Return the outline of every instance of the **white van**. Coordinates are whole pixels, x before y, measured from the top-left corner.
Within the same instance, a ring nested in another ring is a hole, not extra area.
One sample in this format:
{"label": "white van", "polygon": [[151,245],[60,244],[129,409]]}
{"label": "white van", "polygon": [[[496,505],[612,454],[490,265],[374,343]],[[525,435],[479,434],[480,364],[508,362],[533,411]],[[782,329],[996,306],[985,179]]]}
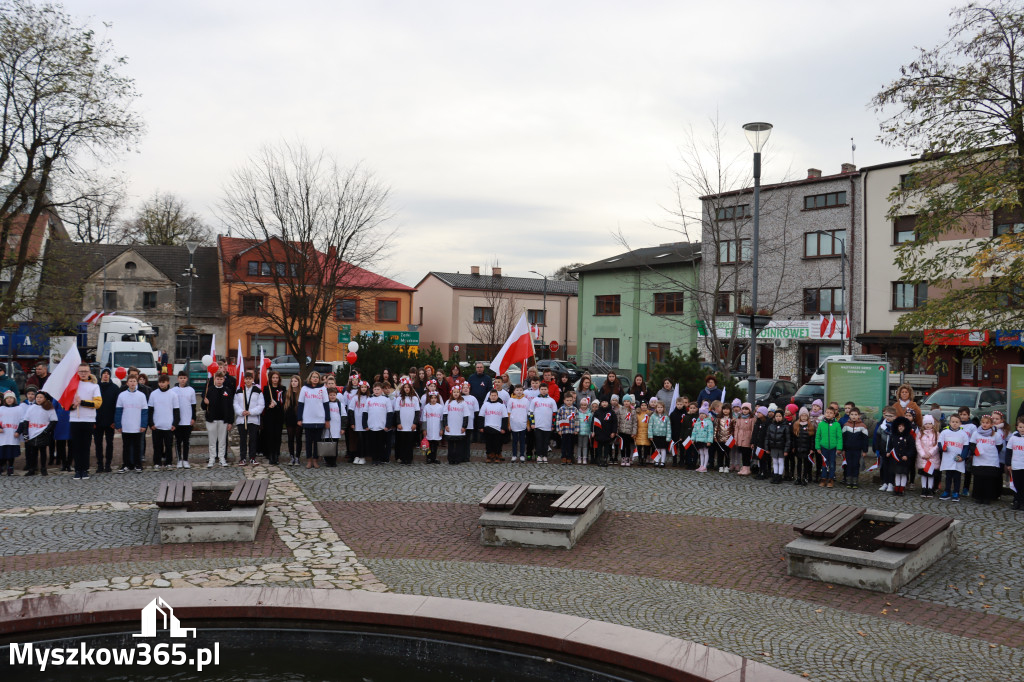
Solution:
{"label": "white van", "polygon": [[823,384],[825,380],[825,369],[826,363],[833,362],[886,362],[885,358],[878,355],[865,354],[861,355],[836,355],[826,358],[817,369],[808,382],[815,384]]}
{"label": "white van", "polygon": [[148,380],[154,385],[158,377],[158,371],[152,346],[148,342],[130,341],[123,341],[119,342],[109,342],[103,345],[100,360],[100,368],[110,368],[112,372],[118,367],[128,368],[133,366],[138,368],[140,372],[146,375]]}

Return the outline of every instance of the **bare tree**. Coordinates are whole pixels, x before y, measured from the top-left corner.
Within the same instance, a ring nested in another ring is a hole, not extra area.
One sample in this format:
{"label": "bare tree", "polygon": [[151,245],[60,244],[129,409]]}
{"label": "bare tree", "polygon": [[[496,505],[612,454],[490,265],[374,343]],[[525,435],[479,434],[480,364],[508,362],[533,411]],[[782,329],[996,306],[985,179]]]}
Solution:
{"label": "bare tree", "polygon": [[577,279],[571,272],[586,264],[582,262],[572,262],[558,268],[551,276],[552,279],[564,281],[574,281]]}
{"label": "bare tree", "polygon": [[124,179],[120,177],[103,178],[90,174],[81,179],[77,176],[69,182],[62,185],[59,192],[60,198],[55,202],[64,223],[75,240],[86,243],[107,243],[119,232],[118,220],[124,205],[126,196]]}
{"label": "bare tree", "polygon": [[6,245],[0,253],[0,267],[9,283],[0,297],[0,324],[6,324],[25,303],[18,290],[36,265],[38,254],[34,252],[36,230],[47,229],[49,221],[39,219],[52,210],[52,187],[85,160],[106,160],[133,144],[143,126],[132,108],[136,95],[133,81],[118,72],[125,60],[114,54],[108,41],[98,39],[91,29],[68,16],[58,4],[35,4],[29,0],[8,0],[0,4],[0,83],[3,99],[0,121],[0,183],[5,189],[0,195],[0,244]]}
{"label": "bare tree", "polygon": [[[491,276],[482,291],[484,305],[480,307],[480,318],[467,321],[468,332],[476,343],[484,346],[484,357],[493,358],[511,334],[521,314],[514,296],[505,285],[502,276]],[[487,265],[486,270],[493,271],[498,264],[496,260],[493,265]]]}
{"label": "bare tree", "polygon": [[232,175],[220,204],[219,213],[235,235],[253,241],[245,258],[266,264],[265,269],[241,285],[244,291],[267,298],[261,314],[287,341],[289,352],[297,358],[302,376],[308,372],[307,356],[314,362],[328,332],[337,328],[344,316],[339,314],[346,301],[358,301],[369,292],[383,288],[385,277],[373,272],[382,270],[395,230],[388,226],[390,189],[361,167],[344,168],[323,151],[315,152],[300,144],[282,143],[264,148],[242,168]]}
{"label": "bare tree", "polygon": [[136,216],[123,224],[119,230],[118,239],[123,242],[165,246],[180,246],[191,240],[204,245],[212,244],[212,232],[197,214],[191,212],[183,199],[171,193],[160,193],[159,191],[143,204]]}

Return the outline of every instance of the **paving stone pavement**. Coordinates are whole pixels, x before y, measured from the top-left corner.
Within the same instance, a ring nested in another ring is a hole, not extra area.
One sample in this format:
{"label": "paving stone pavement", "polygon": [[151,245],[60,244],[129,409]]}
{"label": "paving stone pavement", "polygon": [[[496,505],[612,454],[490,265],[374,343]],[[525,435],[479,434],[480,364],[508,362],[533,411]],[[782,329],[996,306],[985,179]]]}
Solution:
{"label": "paving stone pavement", "polygon": [[874,617],[850,613],[797,600],[662,580],[547,567],[413,560],[377,559],[365,562],[394,592],[491,602],[557,612],[623,624],[711,645],[822,682],[877,680],[908,682],[958,681],[997,682],[1019,679],[1024,660],[1024,651]]}

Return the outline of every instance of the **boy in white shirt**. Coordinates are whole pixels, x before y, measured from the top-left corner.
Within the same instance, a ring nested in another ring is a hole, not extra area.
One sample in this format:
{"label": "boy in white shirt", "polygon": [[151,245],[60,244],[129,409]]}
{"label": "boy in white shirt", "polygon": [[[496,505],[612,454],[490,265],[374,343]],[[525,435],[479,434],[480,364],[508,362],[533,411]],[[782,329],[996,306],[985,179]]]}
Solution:
{"label": "boy in white shirt", "polygon": [[558,409],[557,403],[548,395],[548,384],[541,383],[539,389],[539,396],[532,401],[530,413],[533,417],[533,425],[535,448],[538,463],[547,463],[548,446],[550,442],[554,417]]}
{"label": "boy in white shirt", "polygon": [[386,434],[393,426],[393,409],[392,400],[383,394],[383,385],[377,381],[373,386],[373,394],[365,400],[364,409],[362,416],[363,426],[367,436],[368,452],[363,454],[368,454],[373,460],[374,465],[386,464],[389,460],[389,452],[386,446]]}
{"label": "boy in white shirt", "polygon": [[174,432],[175,442],[175,449],[178,468],[190,468],[188,459],[190,439],[195,422],[197,405],[196,391],[188,384],[189,376],[187,372],[183,370],[178,373],[177,384],[171,390],[175,393],[178,403],[179,415]]}
{"label": "boy in white shirt", "polygon": [[509,428],[511,433],[512,449],[511,462],[525,462],[526,458],[528,426],[531,399],[526,398],[521,385],[513,389],[513,394],[507,406],[509,413]]}
{"label": "boy in white shirt", "polygon": [[148,403],[149,421],[152,432],[154,459],[154,469],[158,470],[164,467],[172,468],[171,460],[172,456],[174,430],[179,418],[179,412],[177,396],[170,388],[170,381],[168,375],[161,375],[158,379],[158,388],[150,394]]}
{"label": "boy in white shirt", "polygon": [[939,497],[944,500],[960,501],[961,479],[965,469],[965,461],[970,442],[970,436],[966,430],[961,427],[961,420],[959,415],[951,415],[948,421],[948,427],[941,432],[938,439],[941,460],[940,468],[945,480],[945,489]]}
{"label": "boy in white shirt", "polygon": [[148,424],[148,401],[144,393],[138,389],[138,380],[136,376],[130,375],[127,380],[128,389],[119,394],[116,404],[115,415],[115,431],[122,433],[123,465],[119,473],[124,473],[131,471],[141,472],[143,468],[142,461],[142,444]]}

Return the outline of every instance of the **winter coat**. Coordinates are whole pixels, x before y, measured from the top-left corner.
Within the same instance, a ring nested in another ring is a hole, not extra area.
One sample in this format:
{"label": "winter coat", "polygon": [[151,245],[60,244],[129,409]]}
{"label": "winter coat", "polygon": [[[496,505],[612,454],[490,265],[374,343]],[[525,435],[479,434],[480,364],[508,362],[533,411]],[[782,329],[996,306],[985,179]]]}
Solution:
{"label": "winter coat", "polygon": [[843,442],[842,429],[837,420],[822,420],[817,427],[815,437],[815,449],[821,450],[825,449],[834,450],[838,450],[843,448]]}
{"label": "winter coat", "polygon": [[673,409],[669,416],[671,428],[671,438],[676,441],[684,439],[688,434],[688,428],[692,431],[692,422],[688,417],[687,410]]}
{"label": "winter coat", "polygon": [[120,390],[118,386],[111,381],[98,383],[102,402],[96,413],[96,423],[98,427],[113,427],[115,415],[116,403]]}
{"label": "winter coat", "polygon": [[657,391],[656,396],[659,402],[665,405],[667,411],[675,408],[675,406],[672,402],[674,393],[674,389],[665,389],[663,388]]}
{"label": "winter coat", "polygon": [[790,448],[790,443],[792,431],[792,427],[784,421],[780,423],[774,421],[767,426],[765,442],[765,447],[769,452],[780,451],[787,452]]}
{"label": "winter coat", "polygon": [[722,444],[726,443],[733,434],[733,424],[734,420],[730,417],[720,417],[714,420],[715,426],[715,440]]}
{"label": "winter coat", "polygon": [[733,421],[734,434],[736,438],[736,446],[746,448],[751,447],[754,425],[756,419],[752,416],[745,418],[741,416],[737,418]]}
{"label": "winter coat", "polygon": [[815,435],[816,429],[813,421],[809,420],[805,426],[798,421],[795,421],[792,426],[792,437],[790,441],[792,450],[798,454],[804,454],[815,449]]}
{"label": "winter coat", "polygon": [[634,397],[637,405],[638,405],[642,402],[648,403],[653,394],[646,386],[647,385],[637,386],[635,383],[630,386],[628,393]]}
{"label": "winter coat", "polygon": [[922,427],[923,413],[917,403],[912,400],[910,400],[905,408],[898,399],[892,406],[896,413],[897,418],[901,417],[905,417],[909,420],[919,429]]}
{"label": "winter coat", "polygon": [[644,446],[652,444],[649,437],[649,425],[652,415],[649,411],[645,413],[636,412],[636,425],[635,444]]}
{"label": "winter coat", "polygon": [[705,444],[711,443],[714,439],[714,434],[715,430],[714,421],[710,416],[702,415],[693,423],[691,437],[694,442]]}
{"label": "winter coat", "polygon": [[[914,437],[912,433],[913,423],[905,417],[897,417],[893,423],[893,436],[891,440],[891,449],[895,451],[896,459],[893,464],[895,474],[908,474],[915,469],[917,452]],[[902,434],[898,431],[901,423],[905,428]]]}
{"label": "winter coat", "polygon": [[868,430],[865,424],[861,421],[853,422],[848,420],[842,429],[843,441],[843,449],[848,452],[853,453],[865,453],[870,443],[870,438]]}
{"label": "winter coat", "polygon": [[637,416],[636,412],[631,410],[627,411],[624,406],[620,406],[617,410],[616,416],[618,425],[617,432],[624,435],[635,436],[637,432]]}
{"label": "winter coat", "polygon": [[600,443],[608,443],[614,438],[617,431],[617,415],[613,409],[601,407],[594,414],[594,423],[592,427],[595,440]]}
{"label": "winter coat", "polygon": [[918,436],[916,440],[917,457],[916,466],[917,470],[925,474],[924,469],[927,462],[931,462],[931,466],[927,473],[932,476],[939,471],[941,462],[941,453],[938,444],[938,439],[934,430],[924,430]]}
{"label": "winter coat", "polygon": [[670,438],[672,429],[670,421],[670,417],[666,414],[659,415],[656,411],[651,417],[649,428],[649,435],[652,437],[659,437]]}
{"label": "winter coat", "polygon": [[767,419],[754,418],[754,425],[751,437],[751,445],[763,448],[766,448],[766,438],[769,425]]}

